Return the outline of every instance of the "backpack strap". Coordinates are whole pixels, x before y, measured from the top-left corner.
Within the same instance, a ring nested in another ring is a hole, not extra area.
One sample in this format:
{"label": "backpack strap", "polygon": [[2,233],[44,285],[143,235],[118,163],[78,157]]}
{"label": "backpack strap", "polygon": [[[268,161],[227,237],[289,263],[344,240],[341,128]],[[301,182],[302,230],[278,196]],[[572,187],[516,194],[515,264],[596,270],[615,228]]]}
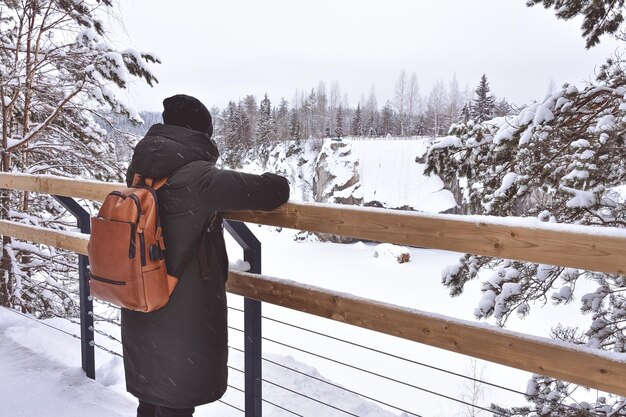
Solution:
{"label": "backpack strap", "polygon": [[139,174],[135,173],[133,176],[133,181],[132,179],[131,187],[139,186],[142,184],[143,180],[142,176]]}
{"label": "backpack strap", "polygon": [[165,177],[155,181],[152,177],[144,177],[139,174],[134,174],[132,185],[133,187],[138,186],[145,185],[154,189],[157,190],[163,186],[167,181],[169,177]]}
{"label": "backpack strap", "polygon": [[156,181],[154,181],[151,179],[150,179],[152,183],[152,188],[155,190],[157,190],[167,183],[168,177],[164,177]]}

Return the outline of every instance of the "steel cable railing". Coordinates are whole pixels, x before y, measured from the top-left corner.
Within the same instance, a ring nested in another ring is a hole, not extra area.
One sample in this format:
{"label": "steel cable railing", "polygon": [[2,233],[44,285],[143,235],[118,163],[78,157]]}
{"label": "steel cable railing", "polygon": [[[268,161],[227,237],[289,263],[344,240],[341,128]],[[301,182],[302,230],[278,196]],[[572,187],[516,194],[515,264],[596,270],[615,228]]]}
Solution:
{"label": "steel cable railing", "polygon": [[[292,327],[297,329],[379,354],[444,373],[503,390],[529,398],[540,399],[547,403],[565,407],[575,411],[580,411],[579,408],[555,400],[551,400],[523,392],[488,381],[478,379],[432,365],[417,361],[337,337],[263,315],[263,319]],[[325,360],[399,384],[415,389],[480,410],[489,412],[496,416],[505,416],[499,412],[440,393],[361,368],[320,354],[269,338],[263,336],[264,340]],[[352,392],[363,397],[387,406],[404,412],[410,415],[416,414],[373,398],[331,383],[278,363],[263,357],[263,360],[307,376],[346,391]],[[588,411],[588,415],[601,417],[600,414]],[[242,312],[240,308],[228,306],[233,311]],[[241,332],[243,330],[230,326],[232,330]],[[578,402],[570,397],[573,402]]]}

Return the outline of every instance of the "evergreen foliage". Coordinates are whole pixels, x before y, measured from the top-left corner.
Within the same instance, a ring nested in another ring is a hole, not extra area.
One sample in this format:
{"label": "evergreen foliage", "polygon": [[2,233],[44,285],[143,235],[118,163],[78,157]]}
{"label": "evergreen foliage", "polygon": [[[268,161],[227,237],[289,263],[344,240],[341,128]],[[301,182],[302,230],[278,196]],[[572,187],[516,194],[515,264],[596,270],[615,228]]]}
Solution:
{"label": "evergreen foliage", "polygon": [[622,40],[626,40],[626,35],[624,27],[625,0],[526,0],[529,7],[539,4],[543,5],[547,9],[554,8],[557,17],[564,20],[569,20],[580,15],[584,16],[581,28],[588,49],[596,45],[600,42],[600,37],[605,34],[611,34]]}
{"label": "evergreen foliage", "polygon": [[335,137],[339,139],[342,138],[343,134],[343,110],[341,106],[339,106],[336,113],[335,128],[335,132],[334,130]]}
{"label": "evergreen foliage", "polygon": [[295,109],[291,111],[290,136],[293,141],[294,140],[298,141],[302,139],[299,119],[298,118],[298,114],[296,110]]}
{"label": "evergreen foliage", "polygon": [[351,134],[356,137],[363,136],[363,130],[361,118],[361,112],[360,103],[359,103],[352,119],[351,128]]}
{"label": "evergreen foliage", "polygon": [[260,104],[258,112],[258,120],[255,135],[255,144],[258,149],[268,149],[270,145],[274,143],[275,139],[275,125],[271,113],[271,103],[266,93]]}

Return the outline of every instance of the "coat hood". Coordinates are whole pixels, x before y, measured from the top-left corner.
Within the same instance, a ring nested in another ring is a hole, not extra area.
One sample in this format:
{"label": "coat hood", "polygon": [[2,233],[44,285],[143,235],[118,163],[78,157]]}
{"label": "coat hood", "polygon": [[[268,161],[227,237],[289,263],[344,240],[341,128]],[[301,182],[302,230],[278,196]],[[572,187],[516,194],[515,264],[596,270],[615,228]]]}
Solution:
{"label": "coat hood", "polygon": [[136,173],[153,178],[162,178],[170,175],[183,166],[191,162],[200,160],[215,163],[219,157],[219,152],[215,143],[208,134],[179,126],[160,124],[155,124],[149,130],[146,135],[136,146],[126,182]]}

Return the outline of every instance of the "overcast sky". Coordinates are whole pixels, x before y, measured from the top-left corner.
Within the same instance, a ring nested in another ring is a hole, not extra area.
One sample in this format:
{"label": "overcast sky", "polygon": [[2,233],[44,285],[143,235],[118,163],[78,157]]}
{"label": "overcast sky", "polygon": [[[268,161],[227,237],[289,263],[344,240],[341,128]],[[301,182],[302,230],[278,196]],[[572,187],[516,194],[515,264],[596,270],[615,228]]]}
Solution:
{"label": "overcast sky", "polygon": [[162,98],[178,93],[194,94],[209,107],[216,105],[224,107],[229,100],[237,100],[250,93],[260,98],[266,91],[274,104],[284,97],[291,101],[296,89],[309,90],[323,80],[327,86],[337,80],[353,106],[375,85],[379,106],[392,97],[394,85],[402,69],[417,75],[421,94],[426,97],[434,83],[441,78],[447,85],[455,73],[461,89],[475,87],[483,73],[487,73],[492,93],[520,104],[543,98],[552,78],[557,86],[565,82],[581,83],[591,78],[596,67],[616,49],[616,42],[605,36],[600,45],[588,51],[580,34],[580,21],[564,22],[555,18],[552,10],[525,7],[526,0],[375,0],[318,0],[314,1],[282,0],[136,0],[123,2],[119,9],[127,31],[118,40],[137,49],[156,53],[164,63],[153,66],[160,83],[152,89],[137,84],[131,88],[128,101],[139,110],[161,110]]}

